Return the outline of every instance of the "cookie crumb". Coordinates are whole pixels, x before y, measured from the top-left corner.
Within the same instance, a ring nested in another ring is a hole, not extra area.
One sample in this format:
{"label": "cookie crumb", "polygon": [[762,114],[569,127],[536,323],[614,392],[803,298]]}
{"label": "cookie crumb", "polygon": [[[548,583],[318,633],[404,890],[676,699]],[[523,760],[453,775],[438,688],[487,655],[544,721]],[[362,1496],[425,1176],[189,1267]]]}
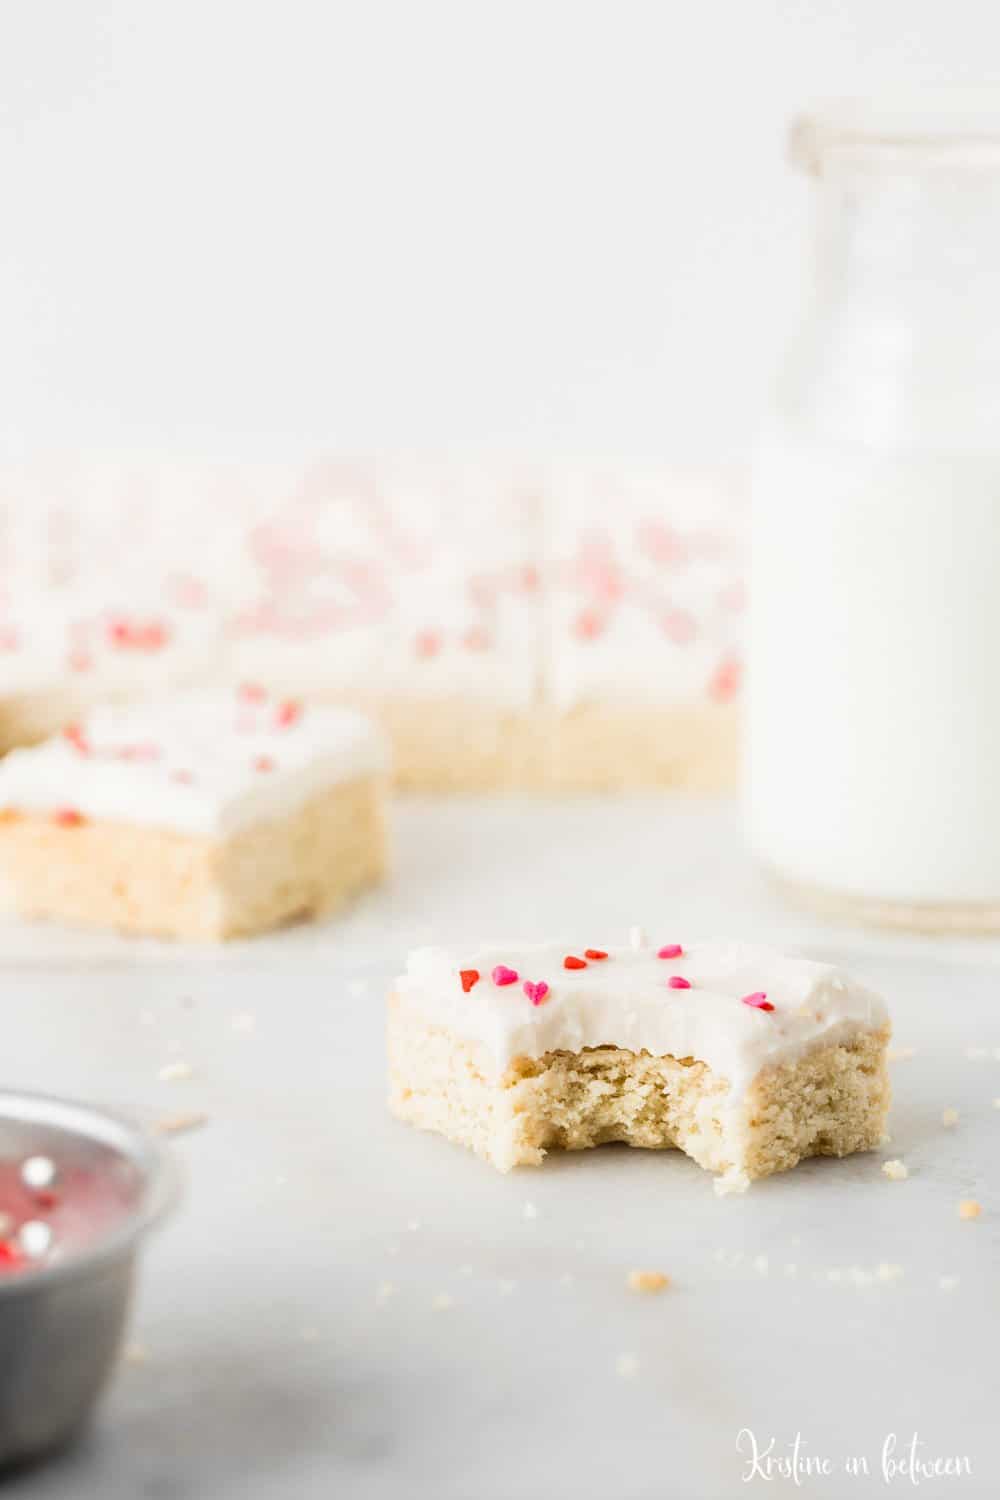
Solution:
{"label": "cookie crumb", "polygon": [[395,1294],[396,1290],[395,1284],[387,1280],[381,1282],[376,1290],[375,1299],[376,1306],[383,1306]]}
{"label": "cookie crumb", "polygon": [[636,1355],[631,1353],[623,1353],[618,1355],[615,1366],[617,1376],[621,1379],[626,1380],[634,1379],[638,1372],[640,1367],[639,1361]]}
{"label": "cookie crumb", "polygon": [[769,1263],[768,1258],[765,1254],[760,1254],[755,1257],[753,1262],[754,1268],[760,1275],[767,1275],[769,1270]]}
{"label": "cookie crumb", "polygon": [[964,1199],[959,1202],[958,1209],[958,1213],[961,1220],[973,1220],[981,1216],[982,1210],[981,1204],[977,1200],[971,1199]]}
{"label": "cookie crumb", "polygon": [[195,1076],[195,1069],[189,1064],[180,1060],[163,1065],[159,1070],[158,1076],[161,1081],[168,1082],[188,1080]]}
{"label": "cookie crumb", "polygon": [[989,1052],[987,1048],[982,1046],[971,1046],[966,1048],[966,1057],[971,1060],[981,1060],[989,1057]]}
{"label": "cookie crumb", "polygon": [[904,1163],[898,1159],[892,1159],[883,1163],[881,1170],[888,1179],[894,1181],[901,1181],[906,1179],[909,1174],[908,1169]]}
{"label": "cookie crumb", "polygon": [[516,1281],[508,1279],[499,1279],[498,1286],[499,1291],[502,1296],[511,1296],[516,1289],[517,1285]]}
{"label": "cookie crumb", "polygon": [[122,1356],[125,1363],[133,1366],[146,1364],[149,1360],[149,1355],[145,1346],[136,1341],[127,1345]]}
{"label": "cookie crumb", "polygon": [[189,1112],[163,1116],[156,1122],[155,1129],[162,1134],[172,1135],[190,1132],[204,1127],[208,1121],[208,1117],[205,1113],[197,1112]]}
{"label": "cookie crumb", "polygon": [[454,1306],[454,1299],[449,1293],[439,1292],[433,1298],[431,1303],[433,1310],[438,1311],[448,1310]]}
{"label": "cookie crumb", "polygon": [[956,1275],[944,1275],[939,1278],[938,1286],[941,1290],[947,1292],[953,1291],[958,1287],[960,1278]]}
{"label": "cookie crumb", "polygon": [[232,1031],[238,1033],[250,1033],[256,1029],[256,1018],[251,1012],[237,1012],[230,1017],[230,1026]]}
{"label": "cookie crumb", "polygon": [[670,1284],[670,1278],[662,1272],[647,1270],[636,1270],[629,1271],[626,1281],[627,1287],[632,1291],[640,1293],[658,1293],[666,1289]]}
{"label": "cookie crumb", "polygon": [[875,1275],[877,1279],[883,1282],[891,1282],[897,1279],[903,1274],[903,1267],[894,1263],[880,1262],[876,1269]]}
{"label": "cookie crumb", "polygon": [[887,1054],[888,1061],[892,1062],[910,1060],[916,1055],[916,1049],[910,1046],[900,1048],[890,1049]]}
{"label": "cookie crumb", "polygon": [[947,1128],[955,1126],[959,1120],[959,1113],[957,1109],[951,1108],[946,1108],[942,1114],[942,1124]]}
{"label": "cookie crumb", "polygon": [[527,1201],[523,1205],[522,1212],[523,1217],[527,1220],[535,1220],[538,1216],[538,1211],[536,1206],[533,1202]]}

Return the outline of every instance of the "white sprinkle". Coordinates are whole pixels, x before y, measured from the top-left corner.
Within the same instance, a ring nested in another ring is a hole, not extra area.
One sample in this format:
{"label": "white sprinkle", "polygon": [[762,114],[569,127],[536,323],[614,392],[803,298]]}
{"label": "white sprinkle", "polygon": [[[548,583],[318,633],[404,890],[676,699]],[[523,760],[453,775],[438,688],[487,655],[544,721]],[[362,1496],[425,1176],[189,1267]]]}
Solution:
{"label": "white sprinkle", "polygon": [[987,1048],[982,1046],[971,1046],[966,1049],[966,1055],[969,1060],[980,1060],[989,1057],[989,1052]]}
{"label": "white sprinkle", "polygon": [[432,1302],[432,1308],[436,1311],[448,1310],[454,1306],[454,1299],[450,1294],[441,1292],[434,1295]]}
{"label": "white sprinkle", "polygon": [[18,1243],[25,1254],[33,1259],[44,1257],[50,1249],[53,1236],[49,1225],[40,1220],[28,1220],[22,1224],[18,1234]]}
{"label": "white sprinkle", "polygon": [[27,1188],[36,1192],[48,1190],[55,1181],[57,1173],[55,1164],[49,1157],[39,1155],[27,1158],[22,1164],[20,1173],[22,1181]]}
{"label": "white sprinkle", "polygon": [[907,1166],[899,1159],[892,1159],[883,1163],[882,1168],[882,1172],[887,1178],[893,1181],[898,1181],[905,1180],[909,1175]]}
{"label": "white sprinkle", "polygon": [[387,1247],[387,1254],[391,1256],[397,1256],[400,1252],[400,1247],[398,1243],[390,1243]]}
{"label": "white sprinkle", "polygon": [[629,928],[628,939],[630,947],[632,951],[640,951],[648,946],[648,939],[644,930],[641,926],[635,925]]}
{"label": "white sprinkle", "polygon": [[769,1263],[768,1258],[765,1254],[760,1254],[755,1257],[753,1262],[754,1268],[760,1275],[767,1275],[769,1270]]}
{"label": "white sprinkle", "polygon": [[638,1357],[631,1353],[623,1353],[618,1355],[615,1366],[617,1376],[624,1380],[631,1380],[637,1375],[640,1365]]}
{"label": "white sprinkle", "polygon": [[409,1232],[416,1232],[420,1230],[421,1226],[421,1220],[414,1218],[408,1221],[406,1227]]}
{"label": "white sprinkle", "polygon": [[960,1278],[956,1275],[944,1275],[939,1278],[938,1284],[941,1290],[947,1292],[953,1291],[960,1285]]}
{"label": "white sprinkle", "polygon": [[256,1030],[256,1018],[254,1014],[249,1012],[235,1012],[230,1018],[230,1029],[236,1033],[249,1033]]}
{"label": "white sprinkle", "polygon": [[381,1282],[376,1290],[375,1301],[377,1306],[382,1306],[395,1294],[396,1290],[395,1284],[387,1280]]}
{"label": "white sprinkle", "polygon": [[527,1220],[533,1220],[537,1218],[538,1212],[536,1205],[532,1201],[527,1201],[523,1204],[522,1211],[523,1217]]}
{"label": "white sprinkle", "polygon": [[160,1069],[158,1076],[161,1081],[168,1082],[188,1080],[194,1076],[194,1068],[189,1064],[181,1060],[163,1065]]}
{"label": "white sprinkle", "polygon": [[959,1113],[957,1109],[951,1108],[946,1108],[942,1114],[942,1123],[946,1128],[955,1126],[959,1120]]}
{"label": "white sprinkle", "polygon": [[845,980],[839,976],[835,976],[831,982],[831,989],[837,993],[843,993],[847,988]]}
{"label": "white sprinkle", "polygon": [[172,1135],[193,1131],[203,1127],[207,1124],[209,1118],[206,1114],[198,1112],[190,1112],[165,1116],[157,1121],[155,1127],[159,1133]]}

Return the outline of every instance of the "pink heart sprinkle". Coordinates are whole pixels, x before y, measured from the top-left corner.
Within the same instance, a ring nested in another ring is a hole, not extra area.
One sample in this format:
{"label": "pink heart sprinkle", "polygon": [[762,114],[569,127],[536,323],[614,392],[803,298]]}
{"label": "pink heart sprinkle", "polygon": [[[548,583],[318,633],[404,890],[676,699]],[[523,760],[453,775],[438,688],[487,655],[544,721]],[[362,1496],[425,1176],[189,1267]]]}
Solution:
{"label": "pink heart sprinkle", "polygon": [[516,982],[519,978],[517,971],[504,965],[497,965],[492,972],[492,978],[495,984],[499,986],[505,986]]}
{"label": "pink heart sprinkle", "polygon": [[691,985],[689,981],[681,976],[673,975],[667,981],[668,987],[675,989],[690,989]]}
{"label": "pink heart sprinkle", "polygon": [[765,992],[755,992],[742,997],[742,1004],[768,1012],[774,1011],[774,1005],[768,1001]]}
{"label": "pink heart sprinkle", "polygon": [[661,959],[672,959],[682,956],[683,952],[682,946],[678,944],[670,944],[662,947],[658,950],[657,956]]}
{"label": "pink heart sprinkle", "polygon": [[544,981],[540,981],[536,983],[529,981],[525,981],[523,985],[523,990],[533,1005],[538,1006],[544,1001],[549,992],[549,985]]}

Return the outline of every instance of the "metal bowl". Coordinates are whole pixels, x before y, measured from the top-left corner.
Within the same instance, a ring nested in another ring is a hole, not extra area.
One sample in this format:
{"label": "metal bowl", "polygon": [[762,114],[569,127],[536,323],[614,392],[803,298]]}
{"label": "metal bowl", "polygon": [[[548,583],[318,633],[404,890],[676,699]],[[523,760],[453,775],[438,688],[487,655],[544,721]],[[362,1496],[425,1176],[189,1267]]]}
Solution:
{"label": "metal bowl", "polygon": [[44,1155],[61,1167],[80,1167],[96,1174],[112,1173],[123,1209],[113,1225],[91,1243],[26,1268],[0,1277],[0,1467],[24,1463],[69,1440],[86,1420],[114,1367],[125,1329],[140,1239],[165,1215],[175,1199],[177,1178],[163,1145],[128,1120],[77,1103],[37,1094],[0,1091],[0,1157],[10,1161]]}

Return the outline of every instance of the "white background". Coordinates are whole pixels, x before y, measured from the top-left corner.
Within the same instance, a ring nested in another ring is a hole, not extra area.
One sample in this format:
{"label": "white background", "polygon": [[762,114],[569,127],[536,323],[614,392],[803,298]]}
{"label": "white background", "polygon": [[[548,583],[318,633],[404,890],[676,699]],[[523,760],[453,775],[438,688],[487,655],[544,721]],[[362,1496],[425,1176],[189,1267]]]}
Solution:
{"label": "white background", "polygon": [[781,338],[797,304],[810,190],[783,163],[783,129],[789,114],[819,96],[905,84],[981,80],[998,53],[1000,11],[993,0],[606,0],[354,0],[0,0],[0,437],[7,445],[82,444],[247,452],[317,443],[388,448],[469,448],[737,459],[745,455]]}

